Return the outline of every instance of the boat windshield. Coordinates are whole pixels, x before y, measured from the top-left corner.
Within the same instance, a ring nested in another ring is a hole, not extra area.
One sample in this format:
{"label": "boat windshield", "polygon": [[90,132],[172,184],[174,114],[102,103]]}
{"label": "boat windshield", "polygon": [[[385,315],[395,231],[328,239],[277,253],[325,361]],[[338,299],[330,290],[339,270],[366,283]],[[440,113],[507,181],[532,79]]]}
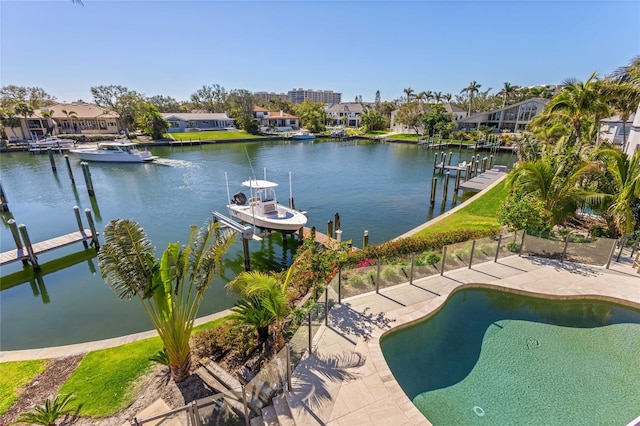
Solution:
{"label": "boat windshield", "polygon": [[259,190],[257,195],[260,197],[262,202],[266,202],[276,200],[275,192],[274,189],[270,188],[264,188]]}

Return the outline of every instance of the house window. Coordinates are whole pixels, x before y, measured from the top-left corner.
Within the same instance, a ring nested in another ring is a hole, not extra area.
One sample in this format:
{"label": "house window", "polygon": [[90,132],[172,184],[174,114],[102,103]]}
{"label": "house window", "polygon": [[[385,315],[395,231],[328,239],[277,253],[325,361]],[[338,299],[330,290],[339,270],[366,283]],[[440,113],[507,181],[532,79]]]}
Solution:
{"label": "house window", "polygon": [[106,123],[103,121],[99,121],[99,128],[102,130],[106,130]]}

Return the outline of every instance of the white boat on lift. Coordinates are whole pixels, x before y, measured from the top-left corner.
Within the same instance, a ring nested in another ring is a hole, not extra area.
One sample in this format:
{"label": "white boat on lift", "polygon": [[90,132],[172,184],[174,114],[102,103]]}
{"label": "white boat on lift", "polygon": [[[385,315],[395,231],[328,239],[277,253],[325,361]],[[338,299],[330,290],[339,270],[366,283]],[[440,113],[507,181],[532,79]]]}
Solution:
{"label": "white boat on lift", "polygon": [[295,233],[307,223],[307,217],[305,213],[278,203],[276,196],[275,189],[279,184],[265,180],[258,180],[254,178],[242,183],[242,185],[250,190],[250,197],[248,197],[242,192],[236,193],[233,198],[227,206],[230,216],[243,222],[251,224],[264,230],[272,230],[284,233]]}
{"label": "white boat on lift", "polygon": [[150,162],[159,157],[153,156],[148,150],[141,151],[137,149],[135,144],[125,139],[126,140],[117,140],[109,142],[99,142],[96,148],[73,149],[69,151],[76,155],[82,160],[88,161],[107,162],[136,163]]}
{"label": "white boat on lift", "polygon": [[76,141],[72,139],[63,139],[56,136],[51,136],[43,139],[33,141],[28,143],[29,149],[31,151],[45,151],[50,148],[56,150],[68,150],[74,148],[76,145]]}

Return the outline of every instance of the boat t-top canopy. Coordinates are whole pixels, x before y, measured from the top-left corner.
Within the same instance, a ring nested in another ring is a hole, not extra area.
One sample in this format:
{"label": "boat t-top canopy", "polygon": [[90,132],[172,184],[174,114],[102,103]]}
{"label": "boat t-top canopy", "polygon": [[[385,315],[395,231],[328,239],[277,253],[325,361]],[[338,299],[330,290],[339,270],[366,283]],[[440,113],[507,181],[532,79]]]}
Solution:
{"label": "boat t-top canopy", "polygon": [[270,181],[252,179],[247,181],[242,182],[242,185],[253,189],[265,189],[274,188],[278,186],[278,184]]}

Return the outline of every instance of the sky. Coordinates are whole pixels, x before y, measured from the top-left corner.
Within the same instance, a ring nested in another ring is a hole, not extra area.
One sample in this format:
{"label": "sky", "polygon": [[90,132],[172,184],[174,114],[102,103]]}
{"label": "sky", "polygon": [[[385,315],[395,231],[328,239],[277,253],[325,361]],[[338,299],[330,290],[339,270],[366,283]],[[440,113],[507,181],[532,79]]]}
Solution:
{"label": "sky", "polygon": [[496,94],[506,82],[521,86],[562,83],[567,78],[586,80],[595,71],[605,76],[640,54],[640,1],[232,1],[110,1],[83,0],[83,7],[68,0],[30,1],[0,1],[0,85],[38,86],[61,102],[92,101],[91,86],[120,85],[148,96],[161,95],[185,101],[201,87],[219,84],[228,90],[237,89],[283,93],[295,88],[342,92],[342,101],[353,101],[357,95],[371,102],[379,89],[382,100],[401,98],[404,89],[459,94],[472,80]]}

